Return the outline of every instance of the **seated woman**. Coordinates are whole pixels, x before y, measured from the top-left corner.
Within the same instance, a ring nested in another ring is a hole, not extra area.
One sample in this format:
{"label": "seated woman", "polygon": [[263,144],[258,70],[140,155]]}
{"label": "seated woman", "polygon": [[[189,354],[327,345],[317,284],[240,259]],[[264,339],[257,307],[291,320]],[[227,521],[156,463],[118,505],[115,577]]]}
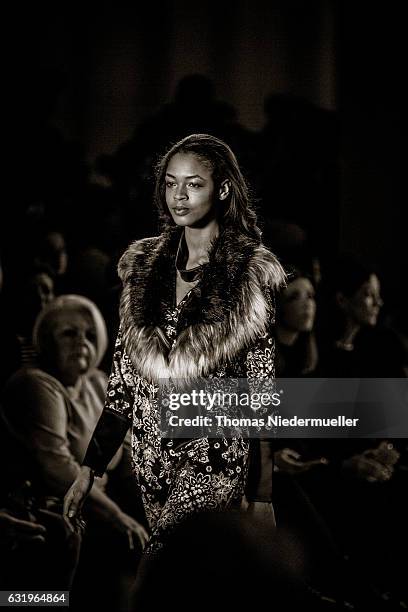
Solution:
{"label": "seated woman", "polygon": [[[354,562],[365,560],[361,567],[369,567],[368,561],[375,559],[373,547],[378,549],[385,538],[372,537],[389,500],[398,496],[399,481],[393,478],[399,454],[391,441],[332,439],[291,439],[289,447],[275,451],[275,469],[280,470],[274,476],[275,505],[278,520],[296,529],[309,557],[312,585],[336,598],[347,595],[354,598],[372,596],[368,585],[372,582],[383,588],[372,566],[361,578],[360,585],[354,584],[347,566],[341,563],[342,554],[352,555]],[[316,306],[313,284],[300,271],[292,271],[288,284],[278,299],[276,331],[276,364],[279,377],[319,376],[330,368],[331,376],[362,376],[380,366],[382,356],[380,347],[369,343],[364,328],[374,331],[382,301],[380,297],[378,278],[357,264],[353,264],[339,266],[332,280],[338,289],[336,296],[341,326],[332,325],[331,329],[338,331],[337,342],[332,338],[330,350],[325,352],[321,363],[314,336],[314,329]],[[387,558],[386,564],[375,561],[376,568],[385,576],[384,565],[390,565],[385,546],[381,559]],[[388,525],[396,523],[400,514],[394,507]],[[382,532],[390,536],[391,530],[383,528]],[[390,486],[382,489],[382,484],[389,482]],[[326,330],[325,338],[331,336]]]}
{"label": "seated woman", "polygon": [[[303,273],[299,269],[291,268],[288,273],[288,284],[279,295],[277,303],[276,332],[276,373],[278,378],[298,378],[318,375],[318,352],[313,329],[315,321],[316,309],[315,291],[311,280]],[[275,468],[291,474],[297,474],[305,471],[316,465],[322,465],[327,461],[322,457],[310,457],[311,447],[304,441],[292,440],[292,447],[277,450],[275,454]],[[302,453],[309,454],[309,459],[301,458]]]}
{"label": "seated woman", "polygon": [[325,288],[328,318],[325,328],[321,330],[320,350],[324,376],[346,378],[392,378],[404,377],[403,363],[404,359],[402,347],[396,334],[380,325],[378,321],[383,304],[380,279],[372,268],[365,266],[352,256],[342,256],[335,264]]}
{"label": "seated woman", "polygon": [[[289,533],[294,533],[304,549],[304,579],[316,589],[333,594],[337,585],[329,583],[328,576],[337,573],[332,569],[337,559],[335,550],[326,526],[306,495],[297,476],[310,471],[320,473],[319,466],[324,466],[327,462],[314,447],[313,440],[293,439],[288,440],[284,439],[275,442],[274,461],[275,465],[274,484],[274,499],[278,523]],[[318,353],[314,333],[314,327],[316,311],[315,289],[307,275],[297,268],[287,266],[288,276],[287,286],[279,293],[277,301],[276,332],[276,372],[278,378],[298,378],[316,376],[318,365]]]}
{"label": "seated woman", "polygon": [[297,269],[292,269],[289,274],[288,284],[279,296],[277,307],[276,336],[276,371],[277,377],[301,377],[309,375],[316,375],[316,370],[318,363],[318,354],[313,329],[316,310],[315,291],[312,283],[307,276]]}
{"label": "seated woman", "polygon": [[[8,437],[7,466],[9,476],[8,491],[17,491],[21,483],[31,481],[31,498],[35,500],[35,505],[60,510],[59,503],[78,473],[93,431],[102,411],[106,387],[106,375],[97,368],[106,348],[107,338],[105,323],[97,307],[88,299],[75,295],[65,295],[57,298],[41,311],[34,328],[34,343],[39,355],[40,368],[24,368],[15,373],[5,387],[2,410],[3,427]],[[142,548],[147,538],[144,527],[110,498],[104,490],[107,479],[106,474],[92,486],[88,500],[86,514],[89,524],[103,524],[117,535],[117,539],[127,546],[134,540]],[[108,469],[116,468],[121,460],[127,460],[121,447]]]}
{"label": "seated woman", "polygon": [[[329,468],[319,480],[303,482],[310,497],[325,517],[348,556],[361,568],[360,576],[374,583],[379,590],[399,589],[404,582],[400,575],[401,569],[396,561],[399,557],[398,550],[406,550],[405,517],[407,512],[403,492],[407,486],[406,473],[398,467],[402,439],[374,439],[375,432],[372,438],[358,438],[321,440],[321,449],[330,462]],[[372,387],[371,379],[398,378],[404,376],[402,350],[396,335],[379,325],[379,318],[383,303],[379,278],[372,268],[366,266],[350,255],[340,258],[332,269],[325,288],[328,321],[320,333],[319,351],[322,375],[332,378],[358,379],[363,400],[364,389]],[[366,400],[356,405],[363,415],[369,414],[370,404]]]}

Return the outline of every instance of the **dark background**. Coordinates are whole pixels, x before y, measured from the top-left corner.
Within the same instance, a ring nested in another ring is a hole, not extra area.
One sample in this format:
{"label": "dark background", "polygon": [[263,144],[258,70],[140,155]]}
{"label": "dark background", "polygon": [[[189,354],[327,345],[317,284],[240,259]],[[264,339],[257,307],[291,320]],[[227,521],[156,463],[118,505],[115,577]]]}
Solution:
{"label": "dark background", "polygon": [[[404,208],[402,184],[404,147],[401,136],[405,71],[401,10],[396,2],[377,6],[368,2],[336,2],[329,0],[236,0],[232,2],[190,2],[183,0],[156,2],[54,3],[15,7],[5,25],[11,35],[7,57],[12,79],[10,89],[13,112],[4,121],[12,127],[12,143],[8,157],[12,170],[6,173],[5,187],[11,187],[1,211],[3,242],[9,240],[10,217],[14,218],[34,203],[53,200],[54,216],[70,203],[76,213],[75,200],[84,181],[99,183],[105,181],[98,169],[101,156],[112,156],[142,122],[159,111],[173,97],[177,83],[184,76],[197,72],[211,78],[218,99],[235,107],[240,125],[256,133],[265,125],[264,101],[270,94],[284,94],[319,110],[331,120],[326,141],[320,137],[322,159],[326,155],[335,162],[314,205],[311,191],[302,196],[302,176],[288,174],[287,184],[297,183],[296,204],[287,216],[310,231],[320,250],[350,251],[376,266],[393,299],[397,299],[401,281],[406,275],[406,226],[401,222]],[[272,179],[267,205],[269,217],[285,218],[285,201],[274,198]],[[302,136],[301,154],[307,160],[309,147],[315,146],[313,128]],[[151,203],[138,201],[141,216]],[[80,160],[86,162],[88,175],[84,178]],[[61,141],[66,148],[61,156]]]}

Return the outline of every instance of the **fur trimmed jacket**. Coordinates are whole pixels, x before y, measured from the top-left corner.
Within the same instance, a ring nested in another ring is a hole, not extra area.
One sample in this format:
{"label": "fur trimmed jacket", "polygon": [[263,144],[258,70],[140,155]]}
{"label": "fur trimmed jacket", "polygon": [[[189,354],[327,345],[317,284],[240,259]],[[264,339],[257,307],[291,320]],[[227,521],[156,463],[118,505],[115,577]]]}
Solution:
{"label": "fur trimmed jacket", "polygon": [[[123,286],[120,308],[120,328],[115,350],[105,409],[83,462],[100,474],[128,428],[132,423],[133,461],[152,535],[152,551],[163,538],[163,534],[192,511],[225,508],[241,501],[245,488],[250,499],[270,502],[270,495],[258,491],[269,487],[272,474],[272,463],[270,455],[268,470],[259,470],[260,461],[249,463],[249,442],[241,438],[216,440],[201,438],[178,443],[160,437],[157,397],[157,382],[162,378],[192,380],[201,377],[234,377],[258,379],[274,377],[274,306],[273,293],[284,281],[284,272],[274,255],[255,239],[240,234],[230,229],[223,230],[210,248],[208,264],[204,265],[200,279],[180,303],[176,304],[176,256],[183,230],[177,227],[172,227],[159,237],[148,238],[132,243],[120,260],[119,271]],[[199,488],[203,493],[199,502],[192,491],[192,482],[200,483]]]}
{"label": "fur trimmed jacket", "polygon": [[161,331],[163,308],[174,290],[174,257],[180,238],[179,227],[157,238],[149,238],[133,243],[120,260],[119,273],[124,284],[121,305],[121,316],[124,346],[136,369],[148,380],[156,380],[160,378],[184,378],[205,377],[249,350],[268,331],[274,318],[271,292],[284,281],[283,270],[273,254],[253,239],[226,230],[210,254],[209,264],[199,285],[192,290],[188,305],[183,310],[182,319],[179,323],[180,333],[171,349],[167,344]]}

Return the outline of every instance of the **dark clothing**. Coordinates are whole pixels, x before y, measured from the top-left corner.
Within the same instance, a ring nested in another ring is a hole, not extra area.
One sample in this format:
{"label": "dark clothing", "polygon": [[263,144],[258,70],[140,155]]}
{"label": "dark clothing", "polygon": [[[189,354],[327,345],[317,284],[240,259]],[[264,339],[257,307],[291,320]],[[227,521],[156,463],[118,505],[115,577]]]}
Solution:
{"label": "dark clothing", "polygon": [[406,377],[403,369],[404,359],[404,352],[396,335],[387,329],[379,328],[368,328],[360,330],[355,339],[353,350],[345,350],[336,346],[334,341],[328,346],[322,350],[322,371],[324,376],[335,378],[395,378]]}

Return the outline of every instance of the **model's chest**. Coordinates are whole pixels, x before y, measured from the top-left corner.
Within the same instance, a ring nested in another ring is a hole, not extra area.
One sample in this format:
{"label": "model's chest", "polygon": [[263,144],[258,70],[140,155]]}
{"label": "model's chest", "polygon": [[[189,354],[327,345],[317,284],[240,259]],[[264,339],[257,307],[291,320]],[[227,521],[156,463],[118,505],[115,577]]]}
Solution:
{"label": "model's chest", "polygon": [[176,304],[178,305],[183,302],[183,301],[191,290],[198,284],[198,280],[193,281],[189,282],[183,279],[181,275],[177,271],[176,278],[176,285],[175,289],[176,295]]}

